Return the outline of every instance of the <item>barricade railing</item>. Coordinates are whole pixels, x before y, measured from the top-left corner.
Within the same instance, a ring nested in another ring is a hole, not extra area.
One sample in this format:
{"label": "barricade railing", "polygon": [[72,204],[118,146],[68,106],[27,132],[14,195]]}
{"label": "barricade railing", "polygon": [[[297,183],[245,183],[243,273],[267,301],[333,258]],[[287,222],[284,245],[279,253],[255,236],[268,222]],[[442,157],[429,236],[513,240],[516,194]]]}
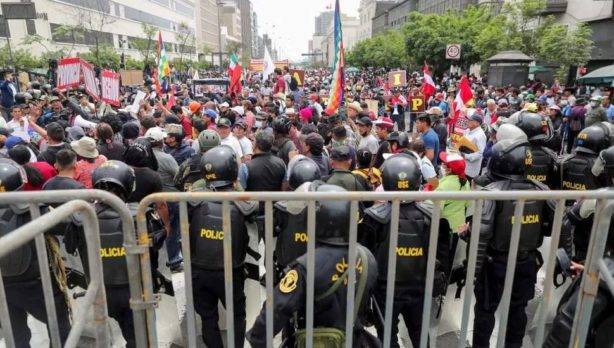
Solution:
{"label": "barricade railing", "polygon": [[[146,208],[155,202],[178,202],[180,206],[180,224],[184,262],[186,297],[187,342],[189,347],[196,347],[196,325],[192,287],[192,274],[187,201],[214,201],[223,203],[223,237],[227,339],[228,347],[234,347],[233,301],[230,208],[230,202],[251,200],[265,202],[265,231],[264,235],[266,279],[266,343],[268,348],[273,346],[273,242],[273,201],[307,201],[307,261],[306,318],[307,347],[313,346],[313,331],[316,206],[316,201],[329,200],[351,201],[349,240],[349,265],[355,265],[356,259],[358,201],[388,201],[392,203],[384,328],[384,347],[390,346],[391,338],[392,309],[396,266],[400,204],[404,201],[421,201],[430,200],[433,204],[427,264],[420,347],[427,347],[432,299],[436,252],[442,202],[448,200],[467,200],[472,201],[474,216],[481,216],[483,203],[487,200],[515,200],[514,221],[521,221],[525,202],[537,200],[556,202],[551,234],[552,241],[546,262],[547,267],[544,285],[544,302],[539,311],[535,346],[541,346],[544,336],[546,309],[552,298],[554,267],[558,243],[560,236],[566,200],[597,199],[595,219],[582,285],[583,292],[578,305],[570,347],[574,342],[581,347],[586,339],[593,296],[599,280],[598,274],[605,240],[614,208],[614,191],[486,191],[456,192],[240,192],[215,192],[159,193],[145,197],[140,203],[137,214],[137,229],[139,241],[147,240]],[[503,347],[505,343],[507,320],[519,245],[521,224],[513,224],[503,293],[499,308],[499,323],[497,347]],[[466,287],[464,296],[458,347],[466,347],[471,303],[473,294],[478,246],[478,238],[470,238],[469,248]],[[354,292],[356,273],[355,267],[349,267],[349,275],[345,335],[345,347],[352,347],[353,330]],[[143,284],[151,284],[151,273],[148,264],[142,264]],[[478,236],[481,226],[481,218],[473,218],[471,236]],[[430,337],[430,344],[436,346],[436,337]]]}
{"label": "barricade railing", "polygon": [[[66,218],[77,212],[82,213],[84,234],[86,239],[90,279],[82,305],[74,316],[73,325],[65,343],[65,347],[76,347],[85,325],[89,308],[93,308],[96,344],[101,347],[109,346],[106,327],[107,309],[103,277],[102,264],[99,254],[100,244],[98,220],[94,209],[90,204],[82,200],[75,200],[64,204],[42,216],[38,216],[28,223],[0,238],[0,257],[5,257],[10,252],[28,243],[34,238],[41,278],[50,339],[53,347],[61,347],[60,338],[53,291],[44,233]],[[15,346],[14,338],[3,280],[0,273],[0,318],[7,346],[11,348]],[[41,214],[36,205],[30,204],[30,211],[32,216]],[[0,201],[6,201],[6,198],[2,195]]]}
{"label": "barricade railing", "polygon": [[[154,319],[155,303],[152,284],[150,283],[145,286],[141,283],[141,264],[149,264],[149,238],[137,242],[133,218],[125,203],[118,197],[108,192],[97,190],[59,190],[55,191],[17,192],[4,192],[0,194],[0,204],[29,204],[32,220],[40,216],[39,204],[63,203],[75,200],[93,201],[102,202],[118,213],[122,222],[122,226],[130,286],[131,306],[133,313],[136,343],[140,347],[156,346],[155,338],[156,336]],[[42,258],[46,253],[44,242],[40,236],[35,239],[37,254],[41,269],[41,279],[46,293],[51,291],[49,279],[49,270],[46,257]],[[57,326],[57,319],[49,317],[50,336],[51,346],[55,348],[60,347],[60,343]],[[54,303],[45,297],[47,314],[54,313]],[[43,224],[38,219],[34,226],[42,230],[48,224]],[[88,257],[100,254],[98,249],[95,253],[88,252]],[[85,300],[96,293],[88,291]],[[86,321],[74,322],[78,325],[84,325]],[[8,248],[3,243],[1,248]],[[96,232],[99,227],[96,223]]]}

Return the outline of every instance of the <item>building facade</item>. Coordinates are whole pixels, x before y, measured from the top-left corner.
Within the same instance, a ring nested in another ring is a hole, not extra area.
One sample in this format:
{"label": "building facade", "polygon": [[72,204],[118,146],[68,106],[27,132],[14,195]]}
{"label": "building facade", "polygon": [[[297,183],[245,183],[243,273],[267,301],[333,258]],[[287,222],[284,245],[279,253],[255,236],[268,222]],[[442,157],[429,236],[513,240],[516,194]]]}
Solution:
{"label": "building facade", "polygon": [[220,29],[222,37],[222,52],[227,52],[230,45],[237,45],[242,49],[242,18],[240,9],[233,3],[226,3],[221,6],[220,13]]}
{"label": "building facade", "polygon": [[376,0],[361,0],[358,11],[359,13],[359,23],[360,27],[359,34],[359,40],[364,40],[370,38],[372,34],[372,20],[375,16],[376,10]]}
{"label": "building facade", "polygon": [[[390,16],[393,8],[399,4],[401,4],[391,1],[387,2],[380,2],[376,3],[376,11],[374,16],[372,19],[372,31],[371,36],[375,35],[391,28],[390,22],[391,24]],[[400,3],[404,3],[404,1]]]}
{"label": "building facade", "polygon": [[325,33],[328,29],[333,21],[334,17],[334,11],[324,11],[326,12],[321,12],[317,17],[316,15],[315,22],[314,35],[321,35]]}
{"label": "building facade", "polygon": [[[220,50],[219,16],[218,6],[215,0],[196,0],[196,31],[197,47],[200,52],[219,52]],[[215,61],[217,65],[220,62]],[[219,60],[216,55],[216,60]]]}
{"label": "building facade", "polygon": [[252,56],[252,21],[253,9],[252,5],[251,0],[236,0],[241,16],[241,28],[242,50],[242,54],[245,56]]}
{"label": "building facade", "polygon": [[[143,58],[133,43],[145,37],[141,23],[147,23],[162,33],[166,51],[171,58],[179,56],[181,51],[192,59],[196,59],[196,45],[198,38],[196,27],[196,6],[193,0],[157,0],[153,1],[137,0],[35,0],[35,6],[39,18],[32,20],[10,20],[8,24],[10,31],[10,38],[13,45],[20,44],[27,35],[39,35],[46,41],[45,45],[33,44],[28,48],[35,55],[41,55],[47,51],[63,50],[65,54],[73,56],[79,53],[88,51],[96,42],[114,47],[118,51],[139,60]],[[182,29],[195,37],[189,43],[189,47],[181,47],[178,37]],[[83,35],[67,35],[64,29],[68,26],[82,28]],[[0,26],[0,38],[6,38],[9,32],[5,26]],[[145,1],[148,6],[142,6]],[[11,2],[2,0],[0,2]]]}
{"label": "building facade", "polygon": [[441,14],[453,10],[462,10],[471,5],[477,5],[479,0],[419,0],[417,6],[417,11],[423,13],[434,13]]}

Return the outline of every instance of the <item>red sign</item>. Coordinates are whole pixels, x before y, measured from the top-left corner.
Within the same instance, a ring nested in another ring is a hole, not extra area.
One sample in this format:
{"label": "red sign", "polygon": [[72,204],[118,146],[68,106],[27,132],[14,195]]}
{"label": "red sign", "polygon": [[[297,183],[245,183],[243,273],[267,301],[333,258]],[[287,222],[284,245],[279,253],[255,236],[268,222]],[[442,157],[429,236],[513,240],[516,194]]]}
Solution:
{"label": "red sign", "polygon": [[119,93],[120,81],[120,74],[114,72],[109,70],[103,70],[101,73],[101,90],[102,100],[107,103],[114,106],[120,106],[120,102],[119,98],[120,92]]}
{"label": "red sign", "polygon": [[99,93],[99,88],[95,76],[93,66],[84,60],[81,60],[81,66],[85,88],[86,92],[95,99],[97,100],[100,98]]}
{"label": "red sign", "polygon": [[75,87],[79,86],[80,82],[80,76],[81,62],[80,58],[66,58],[62,59],[58,62],[57,77],[57,88],[64,89],[70,87]]}

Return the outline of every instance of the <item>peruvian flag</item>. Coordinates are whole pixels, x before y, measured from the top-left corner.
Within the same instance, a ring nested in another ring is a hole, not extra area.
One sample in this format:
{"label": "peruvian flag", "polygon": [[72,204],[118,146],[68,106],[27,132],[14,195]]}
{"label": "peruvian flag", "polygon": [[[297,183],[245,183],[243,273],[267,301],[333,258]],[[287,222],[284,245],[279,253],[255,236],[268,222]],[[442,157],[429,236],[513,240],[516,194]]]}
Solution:
{"label": "peruvian flag", "polygon": [[457,94],[452,106],[453,106],[453,115],[450,119],[449,123],[455,128],[466,128],[466,122],[460,119],[461,113],[462,108],[469,102],[473,99],[473,93],[469,84],[469,81],[465,75],[463,75],[459,83],[459,86]]}
{"label": "peruvian flag", "polygon": [[431,74],[428,66],[425,61],[425,63],[423,69],[423,77],[422,92],[424,96],[426,102],[428,102],[432,95],[434,95],[436,90],[436,87]]}
{"label": "peruvian flag", "polygon": [[242,87],[241,83],[242,73],[242,68],[240,64],[237,56],[233,53],[230,57],[230,63],[228,69],[228,74],[230,81],[228,88],[228,92],[232,95],[236,95],[242,92]]}

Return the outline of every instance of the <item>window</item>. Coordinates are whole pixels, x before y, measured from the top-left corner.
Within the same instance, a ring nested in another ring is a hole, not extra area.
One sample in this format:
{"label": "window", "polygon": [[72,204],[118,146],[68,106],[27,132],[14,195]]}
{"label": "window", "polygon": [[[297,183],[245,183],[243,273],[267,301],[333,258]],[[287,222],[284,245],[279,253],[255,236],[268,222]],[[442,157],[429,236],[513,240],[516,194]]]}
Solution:
{"label": "window", "polygon": [[176,1],[175,6],[175,11],[179,13],[191,18],[194,18],[195,11],[194,6],[187,4],[185,4],[179,1]]}
{"label": "window", "polygon": [[163,28],[171,29],[171,21],[160,17],[155,16],[133,8],[129,7],[125,7],[124,10],[125,14],[125,18],[133,20],[140,22],[145,22],[151,25],[154,25]]}
{"label": "window", "polygon": [[0,19],[0,37],[10,37],[8,28],[7,21],[3,19]]}
{"label": "window", "polygon": [[68,3],[73,5],[82,7],[106,13],[110,13],[110,4],[108,0],[62,0],[62,2]]}
{"label": "window", "polygon": [[27,19],[29,20],[25,20],[26,24],[27,34],[30,35],[36,35],[36,32],[35,21],[31,19]]}
{"label": "window", "polygon": [[110,33],[101,32],[97,31],[87,31],[83,33],[78,35],[74,35],[71,33],[66,33],[58,34],[56,29],[62,25],[60,24],[51,23],[50,25],[52,36],[52,40],[59,43],[79,44],[90,45],[94,45],[97,39],[99,43],[113,45],[113,35]]}
{"label": "window", "polygon": [[164,6],[169,7],[169,0],[149,0],[155,3],[157,3]]}

